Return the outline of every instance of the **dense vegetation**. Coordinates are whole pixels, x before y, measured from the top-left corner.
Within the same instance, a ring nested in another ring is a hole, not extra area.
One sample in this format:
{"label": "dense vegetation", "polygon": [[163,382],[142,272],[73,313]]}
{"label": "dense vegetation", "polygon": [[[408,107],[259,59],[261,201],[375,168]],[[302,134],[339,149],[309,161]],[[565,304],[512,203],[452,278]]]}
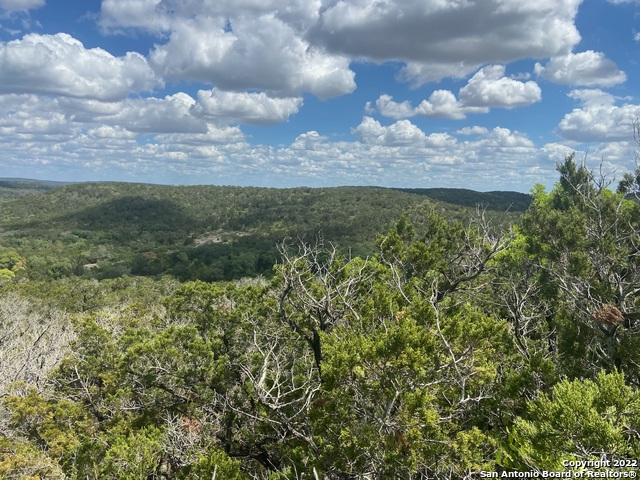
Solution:
{"label": "dense vegetation", "polygon": [[[318,236],[343,247],[345,255],[366,256],[375,253],[375,235],[386,230],[404,212],[419,208],[429,202],[447,217],[460,219],[468,217],[470,208],[452,203],[434,202],[424,195],[379,188],[271,189],[209,186],[177,187],[135,184],[104,183],[100,184],[76,184],[0,203],[0,245],[17,251],[29,258],[28,278],[44,280],[74,276],[102,279],[119,277],[128,274],[150,276],[169,274],[183,281],[199,279],[209,281],[238,279],[246,276],[271,275],[273,264],[279,259],[276,244],[289,237],[312,240]],[[530,196],[505,192],[501,195],[479,194],[478,202],[497,212],[503,211],[501,202],[509,201],[513,195],[525,202],[530,202]],[[11,185],[23,190],[34,184],[12,181]],[[516,215],[512,214],[500,215],[503,221]]]}
{"label": "dense vegetation", "polygon": [[[215,190],[200,189],[214,210],[190,209],[186,190],[171,189],[154,198],[155,187],[137,186],[101,201],[116,185],[72,186],[46,193],[47,202],[30,195],[2,210],[4,279],[0,288],[0,477],[23,478],[347,479],[352,478],[452,479],[479,478],[481,472],[568,472],[567,460],[640,459],[640,228],[639,175],[625,177],[614,193],[609,184],[569,158],[559,166],[560,181],[550,193],[536,186],[531,207],[519,217],[492,216],[485,210],[460,209],[456,219],[440,204],[415,194],[379,189],[374,204],[356,200],[366,189],[266,191],[225,188],[214,201]],[[233,281],[188,281],[164,258],[184,254],[188,261],[204,234],[225,237],[231,250],[262,230],[289,240],[279,243],[272,275]],[[127,252],[156,254],[161,264],[155,276],[137,277],[125,262],[120,275],[99,280],[83,272],[45,270],[46,258],[29,271],[36,246],[78,252],[93,248],[96,238],[109,255],[81,260],[126,261]],[[317,237],[317,224],[330,239],[355,240],[365,257]],[[326,219],[304,227],[304,214]],[[405,195],[403,205],[392,204],[393,195]],[[615,472],[636,472],[632,462]],[[386,232],[362,240],[373,228]],[[260,204],[259,212],[237,205]],[[351,221],[355,233],[339,230]],[[192,242],[185,242],[179,231],[188,231]]]}

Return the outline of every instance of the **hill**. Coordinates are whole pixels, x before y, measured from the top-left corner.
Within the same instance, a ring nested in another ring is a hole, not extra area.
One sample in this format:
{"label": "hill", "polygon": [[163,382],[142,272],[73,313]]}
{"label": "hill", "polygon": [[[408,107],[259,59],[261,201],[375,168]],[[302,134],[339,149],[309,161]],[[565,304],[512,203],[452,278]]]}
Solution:
{"label": "hill", "polygon": [[62,182],[17,178],[0,178],[0,202],[14,200],[25,196],[66,185],[69,185],[69,182]]}
{"label": "hill", "polygon": [[452,204],[473,207],[480,205],[492,210],[519,212],[523,212],[531,205],[531,196],[523,193],[507,191],[501,191],[479,192],[467,189],[453,188],[406,189],[402,188],[396,190],[408,193],[412,193],[426,196],[430,198]]}
{"label": "hill", "polygon": [[108,278],[125,274],[148,275],[170,274],[181,280],[195,279],[214,280],[229,279],[259,274],[268,275],[278,258],[276,244],[289,237],[302,237],[314,242],[318,236],[341,247],[345,254],[366,256],[374,252],[376,235],[387,230],[403,213],[430,205],[452,219],[466,219],[475,208],[474,199],[505,222],[524,209],[521,202],[506,215],[505,205],[514,205],[513,197],[522,198],[512,192],[470,193],[464,197],[455,191],[448,199],[456,199],[457,203],[441,201],[435,197],[447,198],[445,190],[401,190],[373,187],[298,188],[283,189],[246,187],[196,186],[170,186],[124,183],[88,183],[57,186],[20,180],[10,184],[16,186],[30,185],[30,193],[13,200],[0,203],[0,244],[15,250],[27,259],[30,278],[45,278],[75,275]]}

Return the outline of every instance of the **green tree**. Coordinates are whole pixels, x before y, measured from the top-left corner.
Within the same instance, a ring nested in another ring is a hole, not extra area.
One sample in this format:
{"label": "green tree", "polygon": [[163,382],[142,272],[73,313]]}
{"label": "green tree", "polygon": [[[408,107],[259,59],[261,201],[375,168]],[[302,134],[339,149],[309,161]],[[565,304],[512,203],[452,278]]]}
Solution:
{"label": "green tree", "polygon": [[[604,175],[596,176],[583,165],[578,166],[571,155],[557,167],[562,177],[554,190],[547,194],[540,186],[535,189],[532,208],[524,215],[521,228],[528,262],[534,259],[536,272],[530,284],[537,295],[529,299],[547,323],[549,348],[558,356],[567,374],[571,376],[591,376],[601,369],[621,368],[626,372],[628,380],[636,384],[639,380],[636,365],[639,358],[632,353],[638,346],[636,335],[640,309],[638,298],[640,290],[640,205],[625,198],[624,194],[611,192],[607,187],[612,183]],[[536,331],[541,333],[545,330],[539,317]]]}
{"label": "green tree", "polygon": [[552,392],[528,403],[527,410],[522,417],[518,418],[510,430],[508,438],[501,450],[500,461],[503,467],[519,470],[566,471],[563,460],[637,459],[640,449],[640,441],[637,434],[640,423],[640,393],[626,384],[622,373],[607,374],[601,371],[594,380],[564,380],[552,388]]}

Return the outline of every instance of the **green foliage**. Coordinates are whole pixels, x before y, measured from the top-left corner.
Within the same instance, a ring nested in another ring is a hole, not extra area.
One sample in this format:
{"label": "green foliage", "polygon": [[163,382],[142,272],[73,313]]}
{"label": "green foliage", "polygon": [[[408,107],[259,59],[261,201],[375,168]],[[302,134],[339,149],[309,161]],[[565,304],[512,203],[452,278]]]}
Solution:
{"label": "green foliage", "polygon": [[[566,374],[572,377],[590,377],[601,369],[623,369],[629,381],[638,384],[637,356],[632,351],[636,336],[633,332],[637,327],[637,313],[640,309],[637,292],[640,286],[639,261],[637,246],[640,239],[640,207],[637,202],[626,199],[623,193],[612,193],[607,187],[606,179],[598,179],[582,165],[578,166],[571,156],[557,167],[562,177],[555,190],[549,193],[540,188],[534,191],[533,207],[523,216],[520,232],[526,242],[525,250],[535,271],[529,278],[529,287],[535,288],[539,315],[544,318],[549,344],[556,352]],[[592,315],[606,304],[620,310],[625,322],[620,326],[604,325],[597,322]],[[538,321],[538,331],[543,333],[543,321]]]}
{"label": "green foliage", "polygon": [[245,480],[249,478],[241,472],[241,462],[230,459],[226,453],[215,448],[210,451],[203,454],[197,462],[189,470],[189,474],[187,478],[208,480],[218,478],[227,480]]}
{"label": "green foliage", "polygon": [[150,477],[158,468],[159,461],[163,453],[162,432],[156,428],[151,426],[142,429],[125,437],[116,438],[107,451],[100,469],[100,478],[116,478],[126,480],[144,480]]}
{"label": "green foliage", "polygon": [[28,480],[39,480],[43,478],[54,480],[62,480],[66,478],[62,470],[55,460],[51,459],[45,452],[34,444],[22,439],[16,439],[12,440],[0,436],[0,478]]}
{"label": "green foliage", "polygon": [[11,279],[15,278],[16,273],[25,270],[27,262],[25,258],[20,255],[16,250],[9,248],[4,248],[0,247],[0,278]]}
{"label": "green foliage", "polygon": [[534,469],[553,471],[561,471],[565,469],[562,464],[562,460],[600,460],[605,453],[608,458],[637,458],[640,451],[640,442],[635,434],[640,424],[640,393],[626,385],[622,373],[605,374],[601,371],[594,380],[565,380],[556,385],[550,394],[529,402],[525,414],[517,419],[510,431],[507,442],[504,446],[501,458],[505,467],[523,470]]}
{"label": "green foliage", "polygon": [[[374,471],[381,476],[410,476],[428,472],[436,476],[442,473],[437,466],[455,467],[456,475],[464,476],[482,465],[488,469],[490,465],[491,439],[475,425],[473,406],[496,379],[497,364],[492,360],[507,353],[501,340],[507,339],[505,325],[467,309],[438,320],[433,318],[417,321],[407,312],[398,312],[395,318],[378,325],[374,331],[360,331],[356,328],[339,328],[326,337],[323,367],[323,388],[311,414],[318,434],[316,441],[322,454],[318,467],[324,471],[353,474],[365,471]],[[471,348],[474,352],[474,359],[464,355]]]}
{"label": "green foliage", "polygon": [[46,399],[31,387],[25,392],[9,395],[6,400],[6,405],[11,412],[11,423],[17,432],[29,438],[35,438],[40,446],[45,446],[47,455],[57,460],[62,467],[71,464],[81,445],[82,438],[90,427],[89,418],[81,405],[66,399],[55,401]]}

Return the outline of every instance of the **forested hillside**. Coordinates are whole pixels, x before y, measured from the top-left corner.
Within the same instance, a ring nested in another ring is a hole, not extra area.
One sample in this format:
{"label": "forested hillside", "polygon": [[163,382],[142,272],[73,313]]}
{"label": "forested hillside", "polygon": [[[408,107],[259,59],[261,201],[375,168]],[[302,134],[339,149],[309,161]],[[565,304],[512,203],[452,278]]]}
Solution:
{"label": "forested hillside", "polygon": [[[114,183],[77,184],[43,192],[49,185],[31,184],[24,182],[11,184],[20,187],[32,186],[31,194],[18,200],[0,203],[0,245],[17,251],[28,259],[29,268],[21,274],[33,280],[77,276],[102,279],[118,277],[127,274],[150,276],[169,274],[183,281],[199,279],[209,281],[238,279],[247,276],[270,275],[278,256],[276,245],[286,238],[303,238],[310,242],[320,236],[354,256],[367,256],[375,253],[375,235],[387,229],[403,212],[410,212],[429,203],[449,219],[466,219],[475,211],[476,205],[455,205],[457,195],[453,195],[450,203],[432,200],[422,195],[380,188],[354,187],[315,189],[308,188],[280,189],[202,186],[184,187]],[[530,202],[530,196],[507,192],[497,195],[477,194],[477,201],[504,222],[510,221],[523,207],[506,214],[502,204],[515,194],[521,201]]]}
{"label": "forested hillside", "polygon": [[[416,193],[364,188],[274,190],[202,187],[157,187],[141,185],[75,185],[1,204],[4,273],[0,293],[0,477],[63,479],[470,479],[508,472],[523,476],[591,473],[628,478],[637,472],[640,455],[640,245],[640,171],[614,186],[568,158],[558,166],[559,182],[551,192],[535,186],[532,205],[524,212],[504,213],[442,203]],[[208,245],[249,252],[260,241],[279,239],[269,275],[225,281],[194,273],[195,260],[212,269],[196,252]],[[48,255],[70,261],[83,252],[76,267],[52,268]],[[93,276],[82,263],[91,261],[102,274]],[[179,270],[174,259],[182,256],[188,275]]]}

